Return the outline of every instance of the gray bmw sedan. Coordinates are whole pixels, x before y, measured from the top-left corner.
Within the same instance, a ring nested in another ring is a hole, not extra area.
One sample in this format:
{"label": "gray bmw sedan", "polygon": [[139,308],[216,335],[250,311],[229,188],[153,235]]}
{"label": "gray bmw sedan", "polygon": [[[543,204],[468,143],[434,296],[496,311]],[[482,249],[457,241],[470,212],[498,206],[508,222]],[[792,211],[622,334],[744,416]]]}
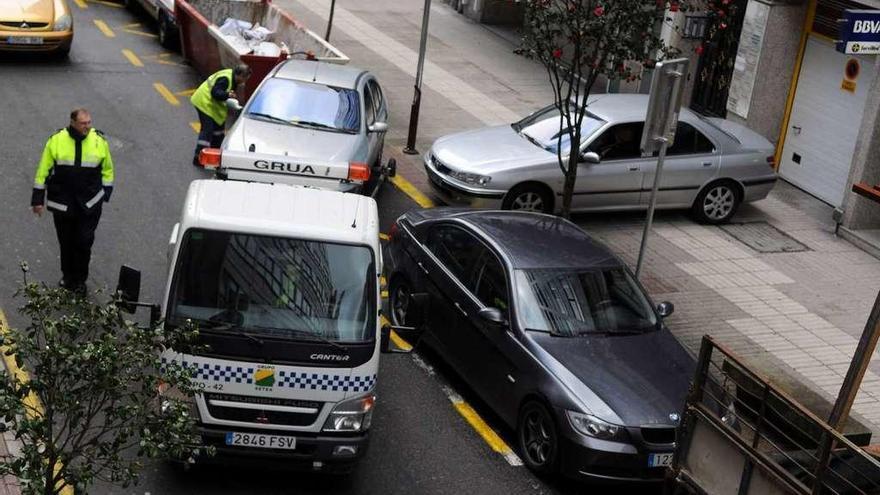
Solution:
{"label": "gray bmw sedan", "polygon": [[[560,143],[560,112],[553,104],[513,124],[467,131],[438,138],[423,160],[433,190],[448,204],[487,208],[498,208],[551,213],[560,210],[564,178],[557,161],[557,147],[566,158],[570,150],[566,132]],[[657,197],[657,208],[690,209],[699,222],[722,223],[730,220],[740,204],[765,198],[776,182],[773,145],[765,138],[744,126],[728,120],[703,117],[683,107],[680,115],[675,140],[668,150]],[[572,211],[638,210],[647,208],[656,169],[656,157],[641,157],[640,143],[649,96],[637,94],[606,94],[592,96],[581,129],[583,140],[572,204]]]}

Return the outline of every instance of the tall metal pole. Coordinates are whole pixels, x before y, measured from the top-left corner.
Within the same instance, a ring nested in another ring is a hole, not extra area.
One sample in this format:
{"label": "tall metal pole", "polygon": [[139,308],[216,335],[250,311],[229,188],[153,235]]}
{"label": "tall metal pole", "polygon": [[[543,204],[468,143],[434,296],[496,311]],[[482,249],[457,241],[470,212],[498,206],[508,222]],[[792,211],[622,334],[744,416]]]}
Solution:
{"label": "tall metal pole", "polygon": [[336,0],[331,0],[331,4],[329,16],[328,23],[325,36],[325,41],[329,42],[330,33],[332,27]]}
{"label": "tall metal pole", "polygon": [[651,230],[656,202],[656,196],[665,159],[668,145],[668,138],[660,138],[662,143],[659,152],[655,175],[651,193],[649,206],[647,216],[640,247],[638,259],[636,267],[635,275],[637,279],[639,278],[649,234]]}
{"label": "tall metal pole", "polygon": [[421,35],[416,77],[414,89],[414,95],[411,110],[407,140],[407,144],[403,150],[404,153],[411,154],[417,154],[418,152],[415,147],[421,95],[421,87],[425,57],[427,40],[430,8],[431,0],[425,0],[424,7],[421,31]]}

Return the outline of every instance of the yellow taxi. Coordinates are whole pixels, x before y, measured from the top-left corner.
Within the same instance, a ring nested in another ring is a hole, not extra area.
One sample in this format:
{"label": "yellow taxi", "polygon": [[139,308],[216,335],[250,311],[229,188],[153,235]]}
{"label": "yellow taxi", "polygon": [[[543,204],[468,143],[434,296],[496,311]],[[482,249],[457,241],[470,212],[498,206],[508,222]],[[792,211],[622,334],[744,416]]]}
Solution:
{"label": "yellow taxi", "polygon": [[0,51],[39,52],[52,52],[62,56],[66,55],[70,50],[73,38],[73,23],[72,14],[66,0],[0,0]]}

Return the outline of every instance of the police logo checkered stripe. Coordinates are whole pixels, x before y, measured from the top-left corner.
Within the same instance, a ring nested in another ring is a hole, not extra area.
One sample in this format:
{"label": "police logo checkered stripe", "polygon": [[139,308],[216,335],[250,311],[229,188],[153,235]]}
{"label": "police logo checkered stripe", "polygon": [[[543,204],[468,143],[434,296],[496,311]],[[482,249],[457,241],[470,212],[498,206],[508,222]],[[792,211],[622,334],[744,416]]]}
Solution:
{"label": "police logo checkered stripe", "polygon": [[[193,373],[192,378],[197,379],[227,383],[232,383],[230,382],[252,384],[254,368],[241,366],[215,364],[204,362],[193,362],[183,361],[181,365],[185,368],[190,369]],[[161,362],[164,365],[169,362],[164,357]]]}
{"label": "police logo checkered stripe", "polygon": [[375,384],[376,380],[376,375],[366,376],[345,376],[306,372],[302,373],[282,371],[279,372],[278,387],[284,387],[296,389],[319,390],[326,391],[365,392],[371,390]]}

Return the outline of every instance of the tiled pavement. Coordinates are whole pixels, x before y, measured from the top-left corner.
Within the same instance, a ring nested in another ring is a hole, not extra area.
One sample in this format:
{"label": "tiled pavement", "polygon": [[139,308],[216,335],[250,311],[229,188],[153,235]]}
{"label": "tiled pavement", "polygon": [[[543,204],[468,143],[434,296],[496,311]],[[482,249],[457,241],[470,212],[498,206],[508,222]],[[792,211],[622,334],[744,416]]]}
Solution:
{"label": "tiled pavement", "polygon": [[[834,400],[880,284],[880,262],[834,235],[830,207],[781,182],[768,199],[742,208],[736,222],[766,221],[806,246],[806,252],[758,253],[717,227],[697,225],[681,213],[658,212],[642,279],[655,300],[671,300],[677,307],[669,322],[672,331],[694,354],[706,332],[745,357],[759,369],[812,403],[812,394]],[[418,145],[422,152],[440,135],[478,126],[508,122],[553,101],[541,66],[515,55],[509,37],[503,37],[459,15],[442,2],[433,3]],[[391,105],[391,130],[386,141],[386,155],[397,158],[401,175],[427,194],[427,181],[418,158],[400,154],[406,133],[416,61],[422,2],[338,0],[331,42],[352,58],[352,64],[373,70],[385,86]],[[638,253],[644,213],[580,215],[574,219],[633,264]],[[875,355],[853,409],[876,434],[880,433],[880,360]],[[317,31],[324,30],[330,1],[274,0]]]}

